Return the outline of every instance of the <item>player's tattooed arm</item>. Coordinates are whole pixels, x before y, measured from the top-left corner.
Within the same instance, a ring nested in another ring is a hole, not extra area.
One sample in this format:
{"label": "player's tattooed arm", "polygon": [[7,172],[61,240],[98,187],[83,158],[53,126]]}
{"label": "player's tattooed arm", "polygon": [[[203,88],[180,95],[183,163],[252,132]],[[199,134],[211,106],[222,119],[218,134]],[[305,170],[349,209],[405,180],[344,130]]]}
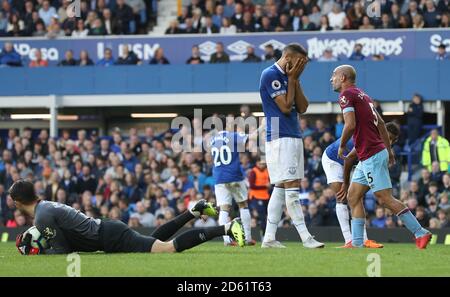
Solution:
{"label": "player's tattooed arm", "polygon": [[350,183],[350,179],[351,171],[353,167],[356,163],[358,159],[357,157],[356,150],[354,147],[351,152],[347,155],[344,161],[344,181],[339,192],[336,195],[337,200],[341,203],[345,201]]}
{"label": "player's tattooed arm", "polygon": [[391,145],[388,132],[384,121],[377,111],[375,111],[376,115],[378,119],[378,123],[377,128],[389,154],[389,165],[391,166],[395,164],[395,157],[391,147]]}
{"label": "player's tattooed arm", "polygon": [[356,120],[354,111],[350,111],[343,114],[344,118],[344,126],[343,130],[340,144],[338,152],[338,157],[342,159],[346,159],[345,153],[347,149],[346,150],[346,145],[350,138],[353,134],[356,126]]}

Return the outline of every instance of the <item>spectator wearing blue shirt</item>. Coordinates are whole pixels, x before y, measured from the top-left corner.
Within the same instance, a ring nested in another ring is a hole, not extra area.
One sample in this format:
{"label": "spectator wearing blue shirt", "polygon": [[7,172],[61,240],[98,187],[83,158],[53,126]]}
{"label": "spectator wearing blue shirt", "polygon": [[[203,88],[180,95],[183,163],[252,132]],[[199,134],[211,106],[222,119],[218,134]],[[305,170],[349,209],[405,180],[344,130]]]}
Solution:
{"label": "spectator wearing blue shirt", "polygon": [[223,15],[223,16],[227,18],[231,18],[234,15],[235,11],[235,1],[233,0],[226,0],[226,3],[223,10],[224,10]]}
{"label": "spectator wearing blue shirt", "polygon": [[423,10],[423,16],[425,24],[425,27],[438,27],[440,20],[441,16],[437,10],[433,1],[434,0],[426,0],[424,9]]}
{"label": "spectator wearing blue shirt", "polygon": [[303,137],[306,137],[312,135],[314,132],[314,130],[310,128],[307,120],[302,118],[300,121],[300,129]]}
{"label": "spectator wearing blue shirt", "polygon": [[190,179],[189,178],[187,173],[185,172],[181,172],[179,178],[179,179],[181,183],[181,191],[183,194],[187,192],[189,190],[193,188],[194,188],[194,182]]}
{"label": "spectator wearing blue shirt", "polygon": [[44,21],[45,26],[48,26],[50,23],[52,17],[57,14],[56,10],[54,7],[50,6],[50,1],[48,0],[44,0],[41,7],[38,12],[39,13],[39,17]]}
{"label": "spectator wearing blue shirt", "polygon": [[140,188],[138,187],[136,178],[133,174],[129,173],[125,176],[125,181],[126,185],[123,190],[123,191],[127,198],[130,203],[137,203],[137,202],[142,200],[144,194]]}
{"label": "spectator wearing blue shirt", "polygon": [[359,43],[358,43],[356,44],[355,44],[353,53],[351,55],[349,58],[349,60],[358,61],[362,61],[366,58],[365,57],[362,53],[363,45]]}
{"label": "spectator wearing blue shirt", "polygon": [[191,173],[188,178],[189,178],[189,181],[193,184],[195,188],[198,192],[203,193],[203,188],[205,184],[207,178],[205,174],[201,172],[201,168],[197,163],[193,163],[191,166]]}
{"label": "spectator wearing blue shirt", "polygon": [[217,5],[215,10],[215,14],[212,16],[212,20],[213,24],[219,28],[220,28],[222,24],[222,20],[224,17],[224,6],[222,5]]}
{"label": "spectator wearing blue shirt", "polygon": [[377,228],[385,228],[386,226],[386,219],[385,215],[384,208],[381,207],[377,207],[375,214],[376,216],[371,222],[371,226]]}
{"label": "spectator wearing blue shirt", "polygon": [[341,137],[343,130],[344,125],[343,121],[343,117],[342,114],[338,114],[336,117],[335,132],[335,138],[337,139]]}
{"label": "spectator wearing blue shirt", "polygon": [[97,63],[96,65],[99,66],[111,66],[115,64],[115,61],[112,55],[112,50],[108,48],[104,50],[104,58],[100,59]]}
{"label": "spectator wearing blue shirt", "polygon": [[126,149],[124,153],[123,161],[122,162],[125,168],[130,172],[134,173],[135,167],[138,162],[137,158],[133,155],[133,151],[132,153],[131,149]]}
{"label": "spectator wearing blue shirt", "polygon": [[21,57],[16,51],[14,48],[12,43],[8,42],[6,42],[2,51],[0,54],[0,66],[14,66],[18,67],[22,66],[22,62]]}
{"label": "spectator wearing blue shirt", "polygon": [[447,60],[449,59],[449,55],[446,52],[446,45],[444,44],[440,44],[438,47],[438,53],[436,55],[436,60]]}

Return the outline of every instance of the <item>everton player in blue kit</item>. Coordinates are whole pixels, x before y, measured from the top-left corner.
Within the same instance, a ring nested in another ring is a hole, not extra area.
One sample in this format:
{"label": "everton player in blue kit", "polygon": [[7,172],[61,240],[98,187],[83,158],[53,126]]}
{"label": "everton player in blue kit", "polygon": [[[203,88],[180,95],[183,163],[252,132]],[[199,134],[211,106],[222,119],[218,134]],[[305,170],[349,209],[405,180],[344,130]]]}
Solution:
{"label": "everton player in blue kit", "polygon": [[371,188],[379,204],[389,209],[400,218],[409,231],[414,234],[416,245],[419,249],[425,249],[431,239],[431,233],[420,225],[416,218],[404,204],[392,196],[392,186],[388,166],[395,163],[395,158],[390,145],[389,136],[384,122],[376,110],[371,98],[355,85],[356,79],[356,71],[351,65],[341,65],[334,70],[330,80],[333,88],[336,92],[340,92],[339,101],[344,117],[344,127],[338,152],[338,156],[342,159],[348,158],[345,154],[347,142],[353,134],[354,147],[349,156],[357,155],[359,162],[353,174],[347,197],[352,212],[352,247],[363,247],[363,237],[365,221],[365,212],[362,200],[363,194]]}
{"label": "everton player in blue kit", "polygon": [[[229,214],[233,198],[238,205],[240,210],[240,216],[244,229],[246,245],[255,245],[256,242],[251,238],[251,217],[247,202],[248,196],[248,192],[243,171],[241,167],[239,154],[245,151],[245,145],[248,137],[245,133],[241,133],[219,129],[212,137],[210,142],[211,152],[213,159],[213,176],[215,180],[215,192],[217,200],[217,204],[220,208],[219,217],[219,225],[226,225],[229,221]],[[224,236],[224,245],[234,245],[229,236]],[[227,127],[225,116],[219,116],[221,127]]]}
{"label": "everton player in blue kit", "polygon": [[306,112],[309,103],[300,85],[299,78],[308,61],[306,50],[300,44],[289,44],[284,48],[282,57],[273,65],[263,71],[260,80],[260,96],[267,123],[266,134],[266,159],[270,180],[275,186],[269,201],[266,229],[262,248],[282,248],[286,247],[276,240],[275,235],[282,213],[284,204],[302,240],[304,246],[308,248],[319,248],[325,245],[315,240],[306,227],[299,195],[300,179],[304,177],[303,144],[299,127],[298,115]]}
{"label": "everton player in blue kit", "polygon": [[[351,245],[352,237],[350,229],[350,224],[349,213],[346,201],[345,192],[348,187],[350,178],[351,171],[357,160],[356,154],[344,160],[338,157],[338,152],[341,140],[340,137],[326,148],[322,156],[322,166],[327,178],[327,183],[337,196],[336,213],[346,245],[347,246]],[[395,123],[391,122],[386,124],[391,145],[396,141],[399,135],[399,129]],[[366,230],[364,230],[364,246],[368,248],[382,248],[383,245],[368,239]],[[352,151],[354,147],[353,141],[351,138],[346,145],[347,151]]]}

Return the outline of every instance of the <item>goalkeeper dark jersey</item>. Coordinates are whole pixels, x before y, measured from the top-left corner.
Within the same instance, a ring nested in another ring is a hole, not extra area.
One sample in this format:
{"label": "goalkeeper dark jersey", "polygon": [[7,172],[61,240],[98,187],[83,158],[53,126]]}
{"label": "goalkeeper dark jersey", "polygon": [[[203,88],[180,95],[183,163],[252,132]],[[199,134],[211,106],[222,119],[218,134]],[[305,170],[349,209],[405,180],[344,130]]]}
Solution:
{"label": "goalkeeper dark jersey", "polygon": [[150,236],[144,236],[131,229],[125,224],[120,221],[110,220],[101,220],[91,218],[69,206],[55,202],[41,201],[36,205],[35,212],[35,225],[40,232],[46,239],[50,247],[42,252],[46,254],[64,254],[74,252],[85,252],[104,251],[108,253],[121,252],[149,252],[156,239]]}
{"label": "goalkeeper dark jersey", "polygon": [[101,220],[88,217],[79,211],[66,205],[54,202],[45,201],[41,201],[36,205],[35,212],[35,225],[50,245],[50,248],[45,250],[46,254],[56,253],[60,254],[65,253],[69,253],[75,251],[82,251],[89,252],[101,250],[103,246],[100,239],[100,234]]}

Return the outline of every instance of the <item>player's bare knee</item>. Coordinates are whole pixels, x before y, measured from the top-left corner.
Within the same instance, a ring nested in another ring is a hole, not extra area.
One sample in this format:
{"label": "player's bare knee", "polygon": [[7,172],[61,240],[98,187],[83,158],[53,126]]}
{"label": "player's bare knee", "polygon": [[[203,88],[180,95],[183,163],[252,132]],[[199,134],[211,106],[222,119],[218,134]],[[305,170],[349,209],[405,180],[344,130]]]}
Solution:
{"label": "player's bare knee", "polygon": [[176,251],[173,241],[168,242],[164,242],[159,240],[156,240],[152,246],[151,249],[151,253],[175,253]]}
{"label": "player's bare knee", "polygon": [[223,204],[225,205],[222,205],[218,208],[220,208],[220,212],[221,211],[229,212],[231,207],[231,206],[227,204]]}
{"label": "player's bare knee", "polygon": [[385,206],[389,205],[390,200],[394,199],[393,198],[389,191],[383,190],[373,193],[376,198],[378,203]]}
{"label": "player's bare knee", "polygon": [[282,184],[284,184],[284,188],[298,188],[300,185],[300,181],[298,180],[289,180],[291,181],[287,181]]}
{"label": "player's bare knee", "polygon": [[244,202],[239,202],[237,203],[240,209],[241,208],[247,208],[248,206],[248,205],[247,201],[242,201]]}

